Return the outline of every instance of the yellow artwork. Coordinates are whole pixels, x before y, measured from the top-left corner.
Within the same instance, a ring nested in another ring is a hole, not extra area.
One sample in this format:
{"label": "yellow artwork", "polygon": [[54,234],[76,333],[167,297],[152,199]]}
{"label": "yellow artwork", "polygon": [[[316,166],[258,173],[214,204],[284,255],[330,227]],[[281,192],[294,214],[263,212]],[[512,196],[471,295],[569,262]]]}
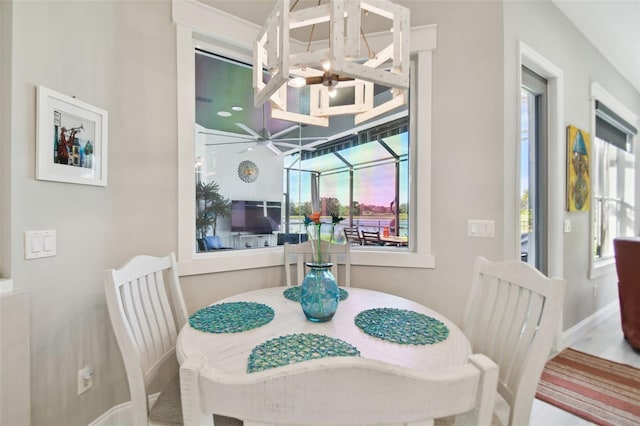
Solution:
{"label": "yellow artwork", "polygon": [[588,133],[575,127],[570,125],[567,129],[567,207],[568,211],[577,212],[582,212],[589,211],[590,205],[590,137]]}

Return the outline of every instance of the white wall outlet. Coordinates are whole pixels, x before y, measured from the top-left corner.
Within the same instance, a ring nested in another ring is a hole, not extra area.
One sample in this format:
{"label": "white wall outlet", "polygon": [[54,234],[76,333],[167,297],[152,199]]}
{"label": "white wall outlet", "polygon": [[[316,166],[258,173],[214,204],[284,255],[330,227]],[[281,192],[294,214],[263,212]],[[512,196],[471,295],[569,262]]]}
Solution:
{"label": "white wall outlet", "polygon": [[571,220],[569,219],[565,219],[564,222],[564,226],[563,226],[565,234],[566,233],[570,233],[571,231]]}
{"label": "white wall outlet", "polygon": [[94,371],[93,367],[86,367],[78,371],[77,379],[78,387],[78,395],[83,393],[90,389],[93,385],[93,381]]}

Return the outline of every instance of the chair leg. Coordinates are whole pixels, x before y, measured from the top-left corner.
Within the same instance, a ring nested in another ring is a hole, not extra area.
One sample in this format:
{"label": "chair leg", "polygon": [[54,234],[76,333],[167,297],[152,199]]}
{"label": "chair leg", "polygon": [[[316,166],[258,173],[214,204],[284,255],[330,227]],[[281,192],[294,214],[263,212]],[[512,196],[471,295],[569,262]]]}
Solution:
{"label": "chair leg", "polygon": [[518,395],[518,397],[514,399],[512,406],[510,407],[509,422],[509,426],[529,425],[533,402],[535,395],[535,391],[537,387],[537,383],[531,387],[533,391],[529,389],[522,389]]}

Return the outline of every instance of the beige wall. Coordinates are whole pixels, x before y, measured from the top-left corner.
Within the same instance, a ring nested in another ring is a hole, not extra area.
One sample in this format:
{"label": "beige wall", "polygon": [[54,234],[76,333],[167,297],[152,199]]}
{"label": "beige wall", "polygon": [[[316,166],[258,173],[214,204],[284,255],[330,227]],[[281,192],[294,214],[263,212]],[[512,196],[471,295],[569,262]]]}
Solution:
{"label": "beige wall", "polygon": [[[32,290],[32,425],[81,425],[92,421],[117,404],[129,399],[124,369],[105,309],[102,272],[139,253],[160,255],[177,249],[176,42],[169,1],[77,1],[17,1],[11,5],[1,1],[2,41],[2,172],[11,174],[2,183],[3,216],[1,234],[8,250],[1,251],[0,274],[13,276],[17,287]],[[514,105],[504,104],[515,80],[505,61],[514,62],[513,44],[520,35],[535,48],[548,52],[573,82],[567,88],[565,118],[573,124],[583,127],[587,119],[587,73],[579,69],[591,69],[617,93],[630,89],[593,49],[545,2],[425,2],[424,12],[438,25],[438,46],[433,57],[433,164],[418,167],[432,167],[432,246],[437,268],[430,270],[365,267],[354,267],[351,278],[355,285],[388,291],[423,302],[459,322],[475,256],[481,255],[494,259],[503,258],[503,190],[504,139],[511,136]],[[36,85],[43,85],[109,111],[109,182],[106,188],[34,180]],[[227,295],[283,281],[280,267],[183,278],[183,285],[189,311]],[[566,236],[565,269],[573,287],[566,311],[571,312],[565,325],[572,325],[615,297],[611,291],[605,291],[603,300],[585,306],[579,281],[586,281],[587,219],[577,217],[572,234]],[[56,229],[58,241],[57,257],[24,261],[23,232],[37,229]],[[467,219],[495,219],[497,235],[492,239],[466,238]],[[76,371],[90,362],[96,369],[93,389],[80,396],[76,395]],[[635,92],[622,98],[640,115],[639,95]],[[11,37],[5,38],[7,11],[11,11]],[[11,73],[6,72],[6,60],[12,48]],[[536,33],[538,22],[547,22],[544,33]]]}
{"label": "beige wall", "polygon": [[[521,40],[557,67],[562,70],[564,83],[564,103],[562,128],[573,125],[591,132],[590,88],[592,82],[597,82],[635,114],[640,116],[640,94],[609,65],[593,47],[551,3],[530,1],[515,2],[507,1],[504,5],[505,99],[516,99],[517,43]],[[566,330],[613,301],[617,300],[617,278],[615,272],[593,279],[589,279],[590,238],[590,217],[588,212],[572,213],[564,212],[564,219],[571,221],[572,231],[564,234],[563,242],[564,246],[563,268],[567,286],[563,329]],[[516,105],[505,105],[505,136],[507,141],[517,140],[516,117]],[[565,182],[555,182],[554,185],[560,185],[564,192]],[[599,289],[596,297],[593,292],[594,284]],[[544,32],[540,26],[541,22],[545,23]],[[564,138],[558,143],[565,144]]]}
{"label": "beige wall", "polygon": [[[103,270],[120,264],[137,253],[164,254],[177,247],[176,77],[175,29],[171,19],[171,4],[165,1],[142,2],[130,1],[18,1],[13,3],[11,133],[3,142],[11,145],[11,227],[2,231],[10,240],[10,251],[2,259],[10,259],[10,270],[16,286],[31,290],[32,332],[32,425],[85,425],[116,405],[129,399],[122,360],[108,320],[103,289]],[[108,187],[97,187],[34,180],[36,85],[42,85],[107,110],[109,114],[109,150]],[[25,261],[23,251],[24,230],[55,229],[57,233],[57,256],[50,258]],[[76,371],[89,363],[95,367],[94,388],[78,397]]]}

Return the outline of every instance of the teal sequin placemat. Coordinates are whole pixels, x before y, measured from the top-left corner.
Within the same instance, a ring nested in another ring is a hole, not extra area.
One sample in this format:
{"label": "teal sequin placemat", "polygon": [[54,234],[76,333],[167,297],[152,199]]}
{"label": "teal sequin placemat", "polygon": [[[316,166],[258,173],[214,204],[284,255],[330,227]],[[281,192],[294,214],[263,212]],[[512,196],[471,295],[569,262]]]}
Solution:
{"label": "teal sequin placemat", "polygon": [[232,333],[245,331],[262,326],[270,322],[274,317],[274,312],[272,308],[266,305],[252,302],[228,302],[230,303],[215,304],[201,309],[189,317],[189,323],[194,329],[205,332],[216,333]]}
{"label": "teal sequin placemat", "polygon": [[447,339],[449,331],[445,324],[440,321],[426,315],[412,311],[394,308],[377,308],[360,312],[355,318],[355,324],[366,333],[373,336],[396,343],[403,344],[412,344],[421,345],[438,343]]}
{"label": "teal sequin placemat", "polygon": [[318,334],[295,334],[278,337],[267,341],[255,347],[252,351],[248,359],[248,365],[247,372],[251,373],[299,362],[327,357],[348,356],[360,356],[360,352],[353,346],[342,340]]}
{"label": "teal sequin placemat", "polygon": [[[294,286],[286,289],[283,293],[285,298],[295,302],[300,302],[301,292],[301,286]],[[347,291],[339,287],[339,300],[342,301],[348,298],[349,295]]]}

